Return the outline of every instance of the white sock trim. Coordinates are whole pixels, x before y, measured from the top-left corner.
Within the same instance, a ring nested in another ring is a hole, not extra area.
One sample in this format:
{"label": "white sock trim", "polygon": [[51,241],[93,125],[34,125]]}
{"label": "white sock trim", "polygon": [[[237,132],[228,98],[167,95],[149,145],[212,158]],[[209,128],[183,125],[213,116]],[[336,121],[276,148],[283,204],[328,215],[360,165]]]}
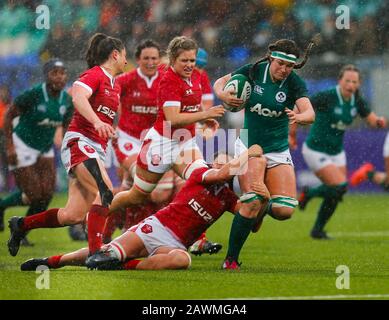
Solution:
{"label": "white sock trim", "polygon": [[125,250],[123,248],[120,243],[116,242],[111,242],[110,245],[111,252],[114,254],[117,259],[121,261],[125,261],[127,257]]}

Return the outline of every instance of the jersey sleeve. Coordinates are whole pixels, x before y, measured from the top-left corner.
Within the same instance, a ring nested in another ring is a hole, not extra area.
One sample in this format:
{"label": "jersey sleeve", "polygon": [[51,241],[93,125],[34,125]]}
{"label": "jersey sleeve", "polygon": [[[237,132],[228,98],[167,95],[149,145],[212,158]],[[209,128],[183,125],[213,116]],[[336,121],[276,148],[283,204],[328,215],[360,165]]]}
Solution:
{"label": "jersey sleeve", "polygon": [[314,109],[315,110],[320,111],[324,111],[328,110],[330,104],[329,101],[328,96],[326,92],[319,92],[311,97],[310,100]]}
{"label": "jersey sleeve", "polygon": [[356,95],[356,100],[355,102],[357,110],[359,115],[363,118],[367,117],[371,112],[371,109],[369,105],[368,104],[358,92]]}
{"label": "jersey sleeve", "polygon": [[190,176],[189,180],[199,184],[203,184],[204,177],[207,176],[205,175],[213,169],[209,168],[202,167],[202,168],[195,169]]}
{"label": "jersey sleeve", "polygon": [[89,69],[80,76],[74,83],[83,87],[89,91],[92,94],[99,88],[100,82],[101,77],[96,73],[95,69]]}
{"label": "jersey sleeve", "polygon": [[38,100],[37,92],[33,89],[31,89],[22,93],[22,94],[15,98],[14,103],[14,104],[22,114],[28,110],[28,109],[37,104]]}
{"label": "jersey sleeve", "polygon": [[308,92],[305,81],[296,74],[293,73],[293,74],[290,85],[293,96],[294,101],[304,97],[308,97]]}
{"label": "jersey sleeve", "polygon": [[239,68],[232,72],[232,75],[241,74],[247,76],[245,77],[249,77],[249,73],[251,68],[253,65],[254,64],[247,64]]}
{"label": "jersey sleeve", "polygon": [[214,98],[214,97],[210,80],[206,71],[203,71],[201,74],[201,79],[202,95],[202,99],[205,100],[213,100]]}
{"label": "jersey sleeve", "polygon": [[174,79],[173,78],[170,82],[170,79],[165,79],[161,81],[160,85],[158,98],[159,104],[159,106],[166,107],[181,107],[182,95],[183,97],[181,90],[181,85]]}

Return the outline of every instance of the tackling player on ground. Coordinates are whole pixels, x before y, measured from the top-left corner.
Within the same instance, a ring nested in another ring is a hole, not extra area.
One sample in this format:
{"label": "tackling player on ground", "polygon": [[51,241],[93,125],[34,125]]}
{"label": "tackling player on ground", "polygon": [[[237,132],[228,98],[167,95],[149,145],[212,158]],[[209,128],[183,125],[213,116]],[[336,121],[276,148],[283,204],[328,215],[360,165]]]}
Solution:
{"label": "tackling player on ground", "polygon": [[[189,246],[226,211],[235,212],[239,211],[241,204],[227,183],[233,176],[242,172],[250,161],[249,166],[255,164],[256,168],[266,167],[266,160],[262,155],[262,149],[257,145],[252,145],[237,158],[223,165],[215,166],[215,168],[204,167],[195,169],[181,190],[169,205],[130,229],[125,233],[106,246],[99,252],[91,256],[87,259],[89,251],[85,248],[69,254],[40,259],[31,259],[20,265],[23,271],[34,270],[40,265],[45,265],[51,268],[57,268],[67,265],[84,265],[86,260],[86,264],[89,268],[108,269],[127,269],[150,270],[173,269],[187,269],[191,263],[190,255],[186,251]],[[267,201],[269,194],[258,174],[252,181],[251,190],[263,201]],[[142,260],[136,258],[146,258]]]}

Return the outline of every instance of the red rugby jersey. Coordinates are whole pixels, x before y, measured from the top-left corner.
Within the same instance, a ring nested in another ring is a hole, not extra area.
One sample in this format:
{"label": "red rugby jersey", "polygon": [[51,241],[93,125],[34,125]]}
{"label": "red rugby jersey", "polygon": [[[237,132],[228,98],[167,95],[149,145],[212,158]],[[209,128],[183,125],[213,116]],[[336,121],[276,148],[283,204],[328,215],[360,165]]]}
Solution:
{"label": "red rugby jersey", "polygon": [[[105,70],[101,66],[96,66],[85,71],[74,83],[80,85],[92,93],[92,94],[89,100],[93,110],[96,113],[100,120],[112,126],[119,104],[119,87],[114,78]],[[109,139],[104,139],[98,135],[98,133],[94,128],[91,122],[86,119],[75,109],[74,115],[67,130],[80,133],[94,141],[101,144],[105,150],[108,140]]]}
{"label": "red rugby jersey", "polygon": [[226,211],[234,212],[238,199],[234,192],[229,188],[227,183],[215,184],[209,185],[203,184],[203,177],[212,169],[200,168],[194,171],[183,187],[170,204],[166,207],[158,211],[155,215],[163,225],[173,232],[181,241],[187,247],[193,244],[206,229],[211,225]]}
{"label": "red rugby jersey", "polygon": [[201,101],[202,95],[201,80],[201,76],[198,70],[194,70],[190,79],[184,79],[177,74],[171,67],[169,67],[160,82],[158,93],[158,107],[159,107],[157,119],[153,127],[162,135],[172,138],[172,136],[176,130],[186,128],[194,138],[195,134],[195,124],[188,125],[184,127],[176,128],[171,128],[171,132],[165,124],[165,131],[164,128],[164,122],[166,119],[162,108],[176,107],[180,107],[180,113],[193,113],[201,110]]}
{"label": "red rugby jersey", "polygon": [[118,124],[118,128],[135,138],[140,139],[142,131],[146,130],[152,127],[156,119],[158,110],[157,101],[157,96],[159,84],[161,80],[163,72],[159,71],[151,78],[143,75],[139,68],[118,77],[117,81],[121,89],[121,112]]}

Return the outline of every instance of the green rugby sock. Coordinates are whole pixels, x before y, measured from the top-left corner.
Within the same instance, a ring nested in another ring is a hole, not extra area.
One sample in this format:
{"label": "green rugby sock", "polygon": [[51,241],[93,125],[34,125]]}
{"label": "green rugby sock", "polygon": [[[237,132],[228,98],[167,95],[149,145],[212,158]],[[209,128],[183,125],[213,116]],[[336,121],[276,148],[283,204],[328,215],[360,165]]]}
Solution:
{"label": "green rugby sock", "polygon": [[329,189],[332,188],[324,184],[314,188],[309,188],[306,195],[308,199],[310,199],[316,197],[324,197],[328,195]]}
{"label": "green rugby sock", "polygon": [[6,197],[0,200],[0,208],[7,209],[5,208],[16,206],[20,206],[24,205],[22,197],[22,192],[18,190],[12,193]]}
{"label": "green rugby sock", "polygon": [[314,225],[312,230],[319,231],[323,231],[324,228],[327,223],[335,211],[338,204],[338,201],[330,198],[325,198],[322,203],[319,209],[318,213],[317,218]]}
{"label": "green rugby sock", "polygon": [[229,245],[227,255],[227,257],[230,257],[237,261],[239,257],[240,252],[247,238],[250,233],[256,218],[248,218],[241,216],[239,212],[235,214],[232,224],[229,239]]}
{"label": "green rugby sock", "polygon": [[369,181],[372,181],[376,172],[373,170],[374,171],[370,171],[367,173],[367,177]]}

